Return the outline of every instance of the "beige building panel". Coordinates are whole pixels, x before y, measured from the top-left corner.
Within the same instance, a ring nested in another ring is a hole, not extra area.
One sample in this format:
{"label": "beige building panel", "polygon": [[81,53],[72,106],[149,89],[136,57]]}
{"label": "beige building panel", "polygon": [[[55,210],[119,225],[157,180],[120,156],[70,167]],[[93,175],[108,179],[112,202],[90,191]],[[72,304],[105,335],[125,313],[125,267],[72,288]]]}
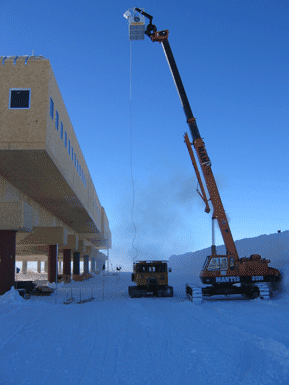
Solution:
{"label": "beige building panel", "polygon": [[[0,149],[24,149],[31,148],[31,143],[35,146],[32,148],[45,148],[47,110],[48,76],[49,60],[30,60],[29,65],[25,65],[25,60],[17,59],[14,66],[14,58],[7,58],[4,65],[1,65],[1,84],[0,113],[3,126],[0,131]],[[31,89],[31,104],[32,108],[26,110],[8,109],[9,99],[9,90],[14,88],[22,88]]]}
{"label": "beige building panel", "polygon": [[30,245],[53,245],[57,244],[62,245],[66,245],[68,241],[68,234],[67,230],[63,227],[59,227],[55,228],[51,227],[37,227],[39,228],[34,228],[32,233],[27,236],[26,238],[19,242],[19,245],[25,244]]}
{"label": "beige building panel", "polygon": [[112,247],[112,242],[110,228],[109,230],[109,225],[106,213],[103,207],[102,208],[102,220],[101,231],[100,233],[95,235],[91,240],[95,246],[99,249],[107,249]]}
{"label": "beige building panel", "polygon": [[[8,203],[15,202],[20,202],[23,206],[23,210],[26,206],[30,206],[29,214],[30,218],[29,219],[32,225],[31,230],[32,232],[32,227],[54,227],[60,225],[62,221],[60,221],[48,211],[42,207],[25,194],[10,183],[4,178],[0,176],[0,206],[2,205],[2,211],[5,210],[4,207],[9,207]],[[0,228],[2,225],[1,221]]]}
{"label": "beige building panel", "polygon": [[7,230],[28,231],[26,232],[32,231],[33,225],[33,208],[24,202],[0,202],[0,226],[1,230]]}
{"label": "beige building panel", "polygon": [[77,251],[78,249],[78,237],[75,235],[68,235],[67,237],[67,241],[65,245],[59,245],[58,251],[63,251],[65,249],[69,249],[73,251]]}
{"label": "beige building panel", "polygon": [[[0,177],[0,229],[5,230],[13,229],[18,230],[16,237],[17,251],[28,253],[34,251],[35,253],[39,253],[39,247],[35,248],[31,246],[28,249],[22,245],[29,244],[28,243],[37,245],[45,243],[44,239],[48,240],[46,233],[50,233],[49,237],[49,241],[59,244],[59,251],[66,249],[70,249],[76,251],[80,247],[81,251],[85,250],[83,248],[84,241],[78,246],[78,235],[61,221],[22,192],[15,187],[2,177]],[[52,229],[58,227],[64,228],[65,234],[65,243],[59,243],[60,238],[55,237],[53,242],[51,235],[54,230]],[[40,240],[39,230],[42,234],[42,240]],[[87,240],[85,244],[90,244]],[[18,231],[26,231],[24,233]]]}
{"label": "beige building panel", "polygon": [[[65,106],[57,83],[51,67],[50,66],[49,77],[49,85],[48,89],[49,99],[47,115],[47,126],[46,149],[63,176],[81,203],[86,209],[89,214],[93,219],[99,230],[101,226],[101,206],[97,195],[87,166]],[[75,159],[82,169],[86,179],[86,188],[75,166]],[[54,118],[52,121],[50,114],[50,97],[52,97],[54,104]],[[55,125],[56,111],[59,113],[59,128],[57,130]],[[63,126],[63,140],[60,136],[61,122]],[[67,196],[67,198],[76,204],[74,196]],[[67,135],[67,147],[65,147],[66,135]],[[70,155],[68,152],[70,142]],[[72,147],[73,149],[73,161],[72,158]]]}
{"label": "beige building panel", "polygon": [[[107,238],[111,238],[108,221],[105,215],[105,229],[103,229],[104,219],[101,205],[98,198],[84,158],[66,109],[57,83],[48,59],[40,57],[19,57],[15,63],[15,58],[6,58],[3,66],[3,57],[1,57],[0,87],[2,94],[0,101],[0,166],[0,174],[6,179],[8,184],[6,190],[0,177],[0,200],[7,202],[15,202],[20,201],[31,205],[33,209],[33,226],[47,227],[66,226],[76,233],[91,233],[92,238],[101,233]],[[9,92],[11,88],[30,89],[31,99],[29,109],[9,109]],[[71,156],[72,146],[86,179],[86,188],[77,170]],[[54,103],[54,117],[52,121],[50,114],[50,96]],[[59,126],[57,131],[55,125],[56,109],[59,114]],[[63,125],[63,141],[60,136],[61,121]],[[67,135],[67,149],[64,145],[65,131]],[[70,154],[68,154],[68,139],[70,143]],[[2,200],[4,189],[6,196]]]}
{"label": "beige building panel", "polygon": [[17,243],[16,248],[16,261],[21,260],[21,257],[25,255],[26,256],[32,256],[31,260],[29,257],[27,259],[32,261],[33,260],[33,255],[35,255],[42,256],[42,260],[46,259],[48,256],[48,246],[46,245],[18,245]]}
{"label": "beige building panel", "polygon": [[[17,262],[22,261],[33,262],[40,261],[44,262],[48,261],[48,255],[46,254],[37,255],[33,255],[33,253],[29,254],[28,255],[25,251],[23,254],[17,256]],[[44,272],[43,270],[42,268],[42,272]],[[17,276],[16,277],[17,279]]]}

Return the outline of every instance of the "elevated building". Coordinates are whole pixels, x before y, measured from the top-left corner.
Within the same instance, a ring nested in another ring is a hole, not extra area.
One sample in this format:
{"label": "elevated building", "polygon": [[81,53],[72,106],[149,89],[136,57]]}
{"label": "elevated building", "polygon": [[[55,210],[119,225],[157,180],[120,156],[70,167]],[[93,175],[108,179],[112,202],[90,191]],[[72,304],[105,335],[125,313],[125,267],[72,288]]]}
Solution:
{"label": "elevated building", "polygon": [[57,259],[63,259],[63,273],[70,276],[70,263],[73,252],[73,268],[75,275],[79,270],[79,260],[83,257],[86,267],[90,259],[93,266],[100,266],[99,260],[105,259],[102,250],[111,248],[111,234],[105,210],[100,203],[86,163],[70,120],[54,75],[49,60],[41,56],[17,56],[15,57],[0,57],[0,87],[1,91],[0,104],[0,275],[0,295],[9,290],[14,283],[15,259],[37,260],[42,255],[48,257],[48,278],[50,282],[56,281]]}

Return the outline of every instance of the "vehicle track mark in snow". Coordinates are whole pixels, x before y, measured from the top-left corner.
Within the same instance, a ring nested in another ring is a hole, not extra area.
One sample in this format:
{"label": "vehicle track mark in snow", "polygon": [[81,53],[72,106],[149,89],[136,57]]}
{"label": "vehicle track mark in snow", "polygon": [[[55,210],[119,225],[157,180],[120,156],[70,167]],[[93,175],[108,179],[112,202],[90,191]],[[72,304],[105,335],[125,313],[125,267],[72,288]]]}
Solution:
{"label": "vehicle track mark in snow", "polygon": [[[233,384],[242,384],[246,385],[251,384],[275,384],[273,385],[281,384],[283,385],[283,380],[289,376],[289,349],[282,343],[273,338],[268,338],[268,329],[266,332],[265,337],[260,336],[256,333],[263,332],[262,328],[259,329],[258,325],[251,324],[252,332],[247,332],[241,327],[237,326],[235,319],[231,316],[227,316],[226,312],[226,308],[221,309],[215,308],[225,322],[229,321],[227,325],[228,329],[231,330],[231,334],[238,337],[242,344],[241,351],[240,362],[234,373],[239,373],[234,379]],[[265,372],[258,363],[262,361],[267,362]],[[276,365],[280,367],[279,372],[276,368]]]}
{"label": "vehicle track mark in snow", "polygon": [[241,385],[242,383],[246,384],[246,381],[247,373],[250,372],[251,365],[251,361],[248,356],[250,354],[247,348],[246,352],[247,356],[247,360],[244,360],[244,353],[245,351],[244,342],[242,338],[240,338],[241,343],[240,360],[238,365],[234,372],[235,374],[233,380],[232,385]]}
{"label": "vehicle track mark in snow", "polygon": [[[157,326],[158,333],[157,334],[157,338],[156,340],[155,332],[156,326],[147,328],[148,336],[148,344],[151,361],[154,367],[154,378],[146,383],[146,385],[157,385],[161,384],[164,377],[163,373],[164,369],[158,362],[165,362],[165,342],[167,337],[163,331],[162,332],[163,326],[163,321],[162,318]],[[147,316],[144,320],[150,324],[152,321]]]}
{"label": "vehicle track mark in snow", "polygon": [[[108,342],[108,338],[106,338],[106,340],[104,350],[102,366],[101,366],[102,368],[101,373],[104,378],[104,375],[108,358],[108,347],[109,343]],[[108,336],[108,328],[106,323],[105,326],[105,331],[104,331],[106,336]]]}
{"label": "vehicle track mark in snow", "polygon": [[2,350],[5,345],[7,345],[8,342],[18,333],[28,324],[29,324],[30,320],[30,317],[26,322],[22,323],[15,331],[16,332],[14,332],[6,338],[4,342],[3,341],[1,345],[0,346],[0,351]]}
{"label": "vehicle track mark in snow", "polygon": [[260,347],[262,349],[271,357],[276,360],[283,366],[285,370],[289,373],[289,349],[282,343],[272,338],[265,339],[263,338],[257,337],[258,341],[257,340],[256,345]]}
{"label": "vehicle track mark in snow", "polygon": [[[191,325],[192,332],[190,338],[195,336],[194,347],[188,354],[195,354],[197,358],[196,367],[196,371],[200,377],[202,384],[204,380],[203,374],[206,370],[208,372],[207,379],[207,384],[213,384],[215,380],[223,384],[230,384],[241,385],[243,377],[250,368],[250,359],[243,354],[247,350],[247,355],[251,353],[244,344],[241,336],[230,333],[230,325],[226,325],[226,315],[222,314],[221,319],[219,316],[213,317],[210,310],[210,317],[208,316],[206,306],[202,308],[198,307],[183,307],[182,315]],[[225,357],[228,353],[236,358],[231,363],[233,370],[229,370]],[[191,347],[193,341],[189,341]],[[215,347],[213,351],[211,345]],[[197,334],[192,331],[195,329]]]}
{"label": "vehicle track mark in snow", "polygon": [[[153,302],[155,306],[151,309],[151,313],[155,315],[156,319],[153,321],[155,325],[154,329],[152,329],[152,337],[161,335],[161,338],[155,341],[155,345],[153,344],[154,351],[155,353],[153,358],[158,365],[156,366],[160,372],[160,376],[158,378],[158,383],[164,385],[169,383],[172,384],[177,384],[181,383],[187,385],[191,385],[191,378],[188,382],[187,377],[188,369],[183,361],[184,356],[179,357],[179,353],[185,348],[186,343],[180,335],[182,332],[182,317],[180,312],[179,324],[175,324],[173,321],[175,312],[179,312],[179,303],[174,302],[174,299],[168,298]],[[148,382],[148,384],[153,384],[153,382]],[[173,352],[175,348],[177,352]]]}
{"label": "vehicle track mark in snow", "polygon": [[94,337],[92,345],[91,349],[90,347],[89,355],[86,360],[85,366],[82,373],[82,378],[74,385],[81,385],[82,383],[86,384],[87,383],[86,376],[88,369],[91,366],[93,358],[93,355],[95,351],[97,340],[97,330],[95,330],[94,333]]}

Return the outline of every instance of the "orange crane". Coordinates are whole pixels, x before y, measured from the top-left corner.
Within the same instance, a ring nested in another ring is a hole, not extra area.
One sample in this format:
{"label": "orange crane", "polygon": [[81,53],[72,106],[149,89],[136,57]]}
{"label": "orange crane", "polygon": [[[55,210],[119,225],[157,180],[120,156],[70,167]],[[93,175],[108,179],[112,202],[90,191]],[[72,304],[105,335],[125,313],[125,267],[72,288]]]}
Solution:
{"label": "orange crane", "polygon": [[[162,45],[183,107],[188,125],[193,139],[192,144],[186,132],[184,137],[201,189],[199,193],[206,205],[205,212],[210,213],[209,201],[211,201],[213,212],[212,218],[213,224],[213,240],[211,250],[212,254],[207,257],[200,274],[200,278],[205,287],[198,287],[190,284],[186,284],[186,295],[195,303],[201,303],[204,296],[240,294],[248,298],[255,298],[259,296],[263,299],[269,299],[271,284],[281,281],[280,271],[268,266],[271,260],[262,259],[260,255],[254,253],[248,258],[239,258],[223,205],[212,170],[210,160],[203,140],[200,135],[196,120],[193,115],[180,75],[168,40],[169,30],[157,31],[156,27],[152,22],[153,17],[139,8],[134,8],[131,14],[128,10],[124,16],[130,19],[130,40],[142,40],[145,33],[153,42],[158,42]],[[217,255],[214,237],[214,220],[217,220],[218,224],[226,249],[226,255]],[[193,145],[209,195],[208,200],[191,144]],[[140,16],[149,18],[149,24],[144,29],[144,23]]]}

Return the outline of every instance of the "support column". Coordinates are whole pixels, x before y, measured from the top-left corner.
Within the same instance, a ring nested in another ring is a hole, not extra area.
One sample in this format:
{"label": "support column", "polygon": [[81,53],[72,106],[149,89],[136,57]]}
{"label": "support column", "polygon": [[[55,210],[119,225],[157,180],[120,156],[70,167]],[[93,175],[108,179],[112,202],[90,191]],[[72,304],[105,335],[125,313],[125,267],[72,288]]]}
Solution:
{"label": "support column", "polygon": [[49,248],[48,253],[48,282],[52,283],[55,282],[56,284],[57,280],[57,271],[58,251],[58,245],[49,245],[48,248]]}
{"label": "support column", "polygon": [[41,261],[37,261],[37,272],[40,273],[41,273]]}
{"label": "support column", "polygon": [[44,272],[47,273],[48,273],[48,262],[46,259],[44,262]]}
{"label": "support column", "polygon": [[14,287],[15,277],[15,265],[16,243],[16,230],[0,230],[0,295],[2,295],[6,292],[10,290],[13,285]]}
{"label": "support column", "polygon": [[58,261],[58,273],[59,275],[62,271],[61,266],[61,261]]}
{"label": "support column", "polygon": [[27,274],[27,260],[23,260],[22,263],[22,272],[23,274]]}
{"label": "support column", "polygon": [[91,271],[94,272],[96,267],[95,260],[96,260],[95,257],[92,257],[91,260]]}
{"label": "support column", "polygon": [[80,252],[73,252],[73,275],[79,275],[80,273]]}
{"label": "support column", "polygon": [[65,282],[70,282],[71,274],[71,250],[69,249],[64,249],[63,252],[63,277]]}
{"label": "support column", "polygon": [[85,255],[83,256],[84,260],[84,274],[88,274],[89,272],[89,256],[87,255]]}
{"label": "support column", "polygon": [[109,249],[107,249],[107,263],[106,268],[107,266],[107,271],[109,272],[110,263],[109,256]]}

